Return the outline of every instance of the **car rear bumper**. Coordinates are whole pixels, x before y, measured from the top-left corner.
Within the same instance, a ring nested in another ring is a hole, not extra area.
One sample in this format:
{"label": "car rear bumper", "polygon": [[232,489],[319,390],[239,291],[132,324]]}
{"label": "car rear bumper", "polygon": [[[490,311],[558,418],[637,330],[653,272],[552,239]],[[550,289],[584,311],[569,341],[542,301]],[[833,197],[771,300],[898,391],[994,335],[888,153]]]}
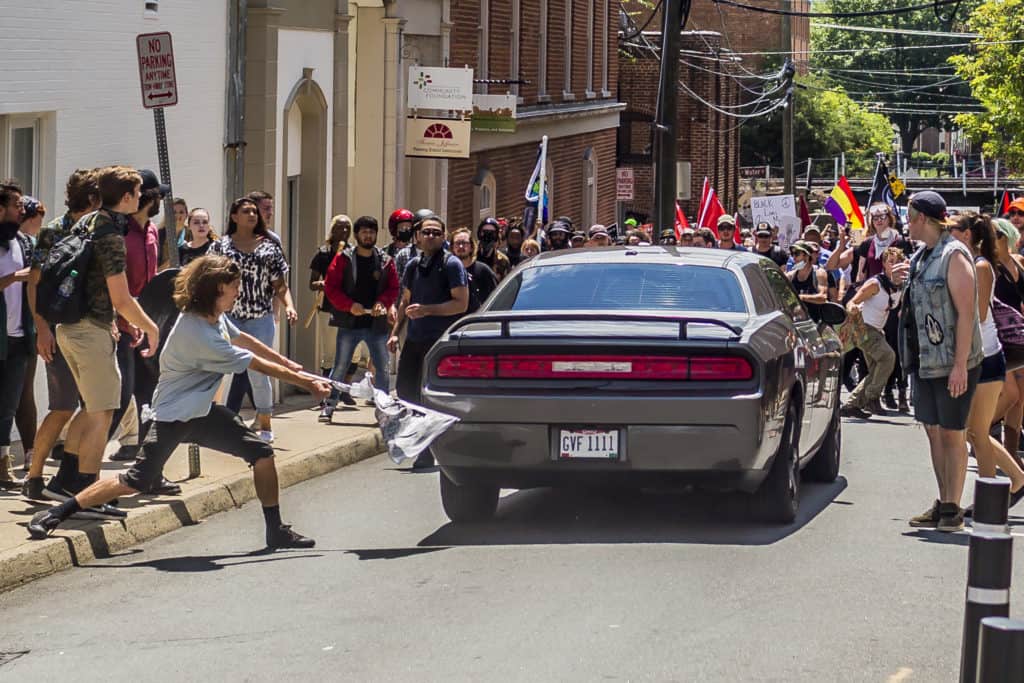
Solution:
{"label": "car rear bumper", "polygon": [[[425,389],[425,405],[461,417],[431,448],[442,469],[457,483],[485,483],[518,488],[553,485],[622,483],[628,485],[653,486],[691,483],[717,488],[752,490],[761,482],[781,437],[782,421],[764,414],[762,396],[643,399],[603,398],[591,396],[559,397],[557,401],[540,397],[452,397]],[[567,460],[558,458],[558,439],[562,428],[619,429],[619,457],[614,460]],[[503,419],[485,420],[499,417],[491,409],[500,404]],[[528,419],[509,421],[510,415]]]}

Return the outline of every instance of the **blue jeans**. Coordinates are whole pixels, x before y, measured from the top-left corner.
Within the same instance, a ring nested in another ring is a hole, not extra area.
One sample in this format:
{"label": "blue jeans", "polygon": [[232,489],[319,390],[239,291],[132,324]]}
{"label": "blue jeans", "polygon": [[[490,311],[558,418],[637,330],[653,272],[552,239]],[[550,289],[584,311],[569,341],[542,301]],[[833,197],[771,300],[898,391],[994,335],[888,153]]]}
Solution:
{"label": "blue jeans", "polygon": [[[388,364],[389,356],[387,346],[388,331],[375,332],[370,327],[361,329],[339,329],[337,335],[336,350],[333,369],[331,373],[331,379],[337,381],[344,381],[345,373],[350,364],[357,346],[361,342],[366,342],[374,368],[374,383],[375,387],[387,393],[389,389]],[[327,405],[335,406],[339,396],[337,391],[332,391]]]}
{"label": "blue jeans", "polygon": [[[249,320],[240,320],[228,315],[229,320],[242,332],[249,334],[268,346],[272,346],[276,327],[274,316],[270,313],[260,318]],[[273,408],[273,396],[270,378],[266,375],[252,370],[247,370],[248,375],[252,389],[254,405],[258,414],[271,415]]]}

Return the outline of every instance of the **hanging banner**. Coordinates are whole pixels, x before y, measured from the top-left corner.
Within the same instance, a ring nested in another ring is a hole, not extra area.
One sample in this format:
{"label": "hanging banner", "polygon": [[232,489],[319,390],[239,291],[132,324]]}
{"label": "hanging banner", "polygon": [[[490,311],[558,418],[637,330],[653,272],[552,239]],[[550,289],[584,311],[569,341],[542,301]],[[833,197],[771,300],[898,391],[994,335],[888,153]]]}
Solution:
{"label": "hanging banner", "polygon": [[512,94],[500,95],[484,95],[478,94],[473,96],[473,107],[472,130],[476,132],[491,132],[514,133],[516,129],[517,96]]}
{"label": "hanging banner", "polygon": [[407,105],[409,109],[425,109],[467,111],[473,110],[473,68],[452,68],[411,66],[408,73],[407,94]]}
{"label": "hanging banner", "polygon": [[406,123],[405,152],[406,156],[415,157],[448,158],[468,158],[470,155],[471,121],[421,118],[408,118]]}

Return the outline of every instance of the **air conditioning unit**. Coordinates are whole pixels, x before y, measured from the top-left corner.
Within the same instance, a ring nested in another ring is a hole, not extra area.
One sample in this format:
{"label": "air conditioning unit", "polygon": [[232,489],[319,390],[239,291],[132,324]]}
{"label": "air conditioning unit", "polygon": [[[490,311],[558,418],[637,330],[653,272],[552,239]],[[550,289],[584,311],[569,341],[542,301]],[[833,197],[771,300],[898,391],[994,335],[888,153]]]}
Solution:
{"label": "air conditioning unit", "polygon": [[676,200],[687,200],[691,199],[691,162],[685,161],[677,161],[676,166]]}

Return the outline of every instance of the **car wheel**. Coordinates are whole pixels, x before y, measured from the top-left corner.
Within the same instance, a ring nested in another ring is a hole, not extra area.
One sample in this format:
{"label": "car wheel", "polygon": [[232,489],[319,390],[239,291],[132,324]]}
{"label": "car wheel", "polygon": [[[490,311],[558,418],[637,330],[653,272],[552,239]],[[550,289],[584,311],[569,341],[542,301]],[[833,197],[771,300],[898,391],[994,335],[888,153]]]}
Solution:
{"label": "car wheel", "polygon": [[800,478],[798,453],[799,435],[799,414],[795,406],[791,404],[788,410],[782,439],[767,476],[753,496],[752,507],[757,518],[770,523],[788,524],[795,520],[799,504]]}
{"label": "car wheel", "polygon": [[829,426],[826,436],[819,450],[805,468],[803,472],[809,481],[832,483],[838,478],[840,465],[842,442],[842,420],[836,410]]}
{"label": "car wheel", "polygon": [[492,518],[496,510],[499,497],[499,487],[468,484],[459,485],[454,482],[442,471],[440,475],[440,490],[443,509],[450,520],[454,522],[465,522],[482,521]]}

